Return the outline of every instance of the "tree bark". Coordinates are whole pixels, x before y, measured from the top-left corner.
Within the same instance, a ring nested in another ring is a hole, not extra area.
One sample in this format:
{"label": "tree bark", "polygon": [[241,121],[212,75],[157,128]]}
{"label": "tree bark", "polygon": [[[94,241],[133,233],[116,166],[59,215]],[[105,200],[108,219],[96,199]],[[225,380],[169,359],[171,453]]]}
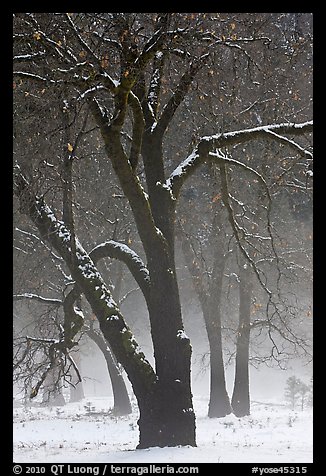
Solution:
{"label": "tree bark", "polygon": [[221,323],[220,306],[213,309],[204,309],[204,316],[210,351],[210,394],[208,411],[208,415],[210,418],[223,417],[231,413],[232,411],[228,394],[226,389],[226,385],[222,345]]}
{"label": "tree bark", "polygon": [[244,263],[244,259],[242,259],[239,268],[240,281],[239,296],[240,300],[239,305],[239,324],[237,338],[234,388],[231,402],[234,414],[239,417],[245,416],[250,414],[250,399],[249,376],[249,353],[250,331],[250,309],[253,285],[251,269],[249,269],[249,265]]}
{"label": "tree bark", "polygon": [[121,373],[115,361],[112,353],[107,342],[103,339],[102,335],[98,334],[95,330],[90,329],[87,333],[90,338],[95,342],[103,354],[106,361],[107,366],[111,382],[114,400],[113,414],[117,416],[121,416],[131,414],[132,410],[130,401],[126,386]]}
{"label": "tree bark", "polygon": [[195,435],[195,418],[192,401],[190,370],[191,360],[191,347],[189,338],[185,335],[182,321],[180,300],[173,257],[167,248],[153,248],[153,253],[148,264],[151,277],[151,283],[149,313],[153,343],[157,381],[153,392],[143,412],[141,408],[141,418],[139,422],[140,429],[144,429],[140,442],[140,447],[146,447],[151,439],[156,440],[158,446],[168,446],[187,445],[196,446]]}
{"label": "tree bark", "polygon": [[139,426],[144,428],[143,434],[146,438],[141,439],[140,447],[145,447],[148,443],[148,435],[160,440],[159,446],[196,445],[195,430],[195,415],[193,409],[191,386],[191,347],[189,338],[184,333],[180,299],[175,265],[174,246],[175,235],[174,230],[175,202],[168,190],[162,187],[165,177],[163,164],[162,135],[148,132],[143,136],[142,154],[148,188],[150,207],[157,237],[149,246],[144,246],[147,258],[147,264],[151,281],[148,308],[154,352],[156,374],[158,379],[151,399],[144,414],[140,413],[144,421]]}

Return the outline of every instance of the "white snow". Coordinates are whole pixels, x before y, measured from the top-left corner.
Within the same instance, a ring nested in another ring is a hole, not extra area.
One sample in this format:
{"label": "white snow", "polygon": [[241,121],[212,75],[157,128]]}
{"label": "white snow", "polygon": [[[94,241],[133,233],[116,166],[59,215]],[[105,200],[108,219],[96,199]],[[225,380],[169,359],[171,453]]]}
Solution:
{"label": "white snow", "polygon": [[99,248],[105,248],[106,245],[110,245],[114,247],[115,248],[119,249],[125,254],[129,256],[131,260],[139,266],[141,271],[144,273],[144,279],[148,281],[150,280],[148,269],[142,260],[137,253],[127,246],[126,244],[114,241],[115,240],[109,240],[107,241],[102,243],[96,246],[92,251]]}
{"label": "white snow", "polygon": [[[207,398],[195,397],[194,402],[197,431],[197,447],[154,448],[139,450],[135,449],[138,442],[138,413],[135,403],[132,415],[121,417],[114,417],[107,413],[113,402],[111,397],[89,397],[78,403],[69,403],[64,407],[42,408],[44,407],[14,408],[14,461],[29,463],[43,462],[64,463],[83,462],[94,463],[99,462],[122,463],[216,463],[220,462],[233,463],[241,462],[258,463],[312,463],[312,409],[293,411],[280,404],[252,402],[250,416],[240,418],[230,415],[223,418],[211,419],[207,417]],[[95,408],[94,413],[86,411],[85,404],[90,401]]]}
{"label": "white snow", "polygon": [[193,162],[199,157],[197,150],[198,149],[194,149],[190,155],[176,167],[176,169],[172,172],[170,176],[166,181],[166,186],[170,188],[172,183],[175,178],[183,175],[187,169],[187,168],[191,167]]}
{"label": "white snow", "polygon": [[183,331],[185,330],[178,330],[177,333],[177,337],[181,339],[189,339],[185,332]]}

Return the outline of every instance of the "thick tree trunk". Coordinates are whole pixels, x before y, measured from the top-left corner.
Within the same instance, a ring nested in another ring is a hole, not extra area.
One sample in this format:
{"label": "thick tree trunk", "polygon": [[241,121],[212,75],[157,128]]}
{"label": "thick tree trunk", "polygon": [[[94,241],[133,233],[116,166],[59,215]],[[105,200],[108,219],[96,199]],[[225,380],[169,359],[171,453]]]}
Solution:
{"label": "thick tree trunk", "polygon": [[139,421],[141,432],[140,447],[153,446],[153,441],[158,446],[170,446],[185,445],[196,446],[195,433],[195,418],[192,401],[190,370],[191,362],[191,347],[189,338],[184,333],[174,260],[168,252],[157,249],[153,254],[152,260],[149,264],[151,279],[151,284],[149,314],[151,325],[157,380],[152,394],[143,411],[141,407],[141,417]]}
{"label": "thick tree trunk", "polygon": [[113,414],[117,416],[121,416],[131,414],[132,410],[130,401],[126,386],[121,373],[117,365],[107,342],[102,338],[104,337],[93,330],[89,330],[88,335],[97,345],[103,354],[106,361],[107,366],[111,382],[114,400]]}
{"label": "thick tree trunk", "polygon": [[140,438],[138,448],[145,448],[155,446],[163,447],[185,445],[196,446],[195,435],[195,417],[191,398],[185,400],[184,396],[183,381],[172,381],[156,383],[150,394],[144,395],[141,401],[139,400],[140,417],[138,422],[140,433]]}
{"label": "thick tree trunk", "polygon": [[[195,446],[195,416],[193,410],[190,383],[190,372],[191,350],[189,339],[184,335],[181,320],[180,305],[176,299],[177,294],[172,290],[174,279],[173,275],[165,267],[165,273],[155,287],[151,283],[150,314],[153,323],[152,330],[156,368],[155,375],[149,366],[145,365],[145,356],[140,352],[136,350],[137,359],[125,359],[124,353],[118,343],[118,334],[123,335],[124,349],[132,353],[133,336],[126,327],[122,327],[118,319],[113,318],[114,326],[103,315],[103,300],[94,299],[93,293],[85,289],[93,310],[99,321],[101,330],[105,338],[110,344],[115,355],[124,367],[131,382],[140,412],[138,423],[140,433],[139,448],[187,445]],[[179,315],[175,312],[179,308]]]}
{"label": "thick tree trunk", "polygon": [[240,281],[239,298],[240,296],[239,311],[239,323],[236,349],[235,380],[231,404],[235,415],[239,417],[245,416],[250,414],[250,400],[249,377],[249,353],[250,331],[250,309],[253,284],[251,270],[247,267],[250,266],[242,262],[239,269]]}

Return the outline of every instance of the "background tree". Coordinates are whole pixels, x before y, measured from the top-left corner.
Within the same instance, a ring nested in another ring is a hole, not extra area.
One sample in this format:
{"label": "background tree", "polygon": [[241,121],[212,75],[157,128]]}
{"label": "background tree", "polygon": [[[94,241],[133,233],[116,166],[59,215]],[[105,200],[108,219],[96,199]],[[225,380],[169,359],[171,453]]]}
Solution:
{"label": "background tree", "polygon": [[292,376],[288,378],[286,382],[285,395],[286,400],[290,403],[292,410],[294,410],[298,399],[301,385],[301,380],[294,376]]}

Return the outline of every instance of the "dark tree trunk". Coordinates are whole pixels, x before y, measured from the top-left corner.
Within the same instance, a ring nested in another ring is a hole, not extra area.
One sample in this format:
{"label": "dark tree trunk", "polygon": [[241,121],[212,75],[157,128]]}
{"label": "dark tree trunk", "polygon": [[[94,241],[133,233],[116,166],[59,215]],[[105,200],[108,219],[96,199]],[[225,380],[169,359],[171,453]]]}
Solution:
{"label": "dark tree trunk", "polygon": [[210,348],[210,375],[211,381],[208,417],[224,417],[232,412],[229,397],[226,388],[225,374],[223,356],[222,333],[221,328],[222,324],[221,319],[221,308],[223,277],[225,267],[226,259],[224,252],[224,244],[220,236],[221,232],[219,227],[220,217],[216,212],[213,223],[213,229],[217,235],[214,253],[214,261],[207,299],[207,305],[203,306],[204,312],[204,316]]}
{"label": "dark tree trunk", "polygon": [[195,427],[195,415],[193,409],[191,386],[191,346],[189,338],[184,333],[180,299],[175,266],[174,246],[175,236],[174,227],[175,207],[176,203],[171,197],[169,191],[162,186],[165,178],[162,147],[163,137],[160,133],[154,134],[144,133],[142,152],[148,189],[150,205],[156,228],[157,238],[152,245],[146,247],[147,264],[151,279],[150,294],[148,305],[149,316],[153,343],[157,381],[149,402],[144,409],[140,406],[141,417],[139,423],[141,434],[139,447],[153,446],[153,442],[160,446],[170,446],[185,445],[196,446]]}
{"label": "dark tree trunk", "polygon": [[214,311],[214,317],[211,316],[213,310],[204,312],[204,316],[209,343],[210,353],[210,395],[208,411],[208,415],[210,418],[219,417],[223,417],[231,413],[232,411],[228,394],[226,388],[224,365],[222,347],[221,322],[220,313],[220,309],[216,308]]}
{"label": "dark tree trunk", "polygon": [[195,418],[192,401],[190,370],[191,360],[191,347],[189,338],[184,334],[181,312],[181,308],[175,270],[174,261],[168,252],[161,252],[153,250],[153,260],[149,265],[151,276],[151,294],[149,312],[154,350],[157,380],[152,393],[147,399],[143,412],[140,404],[141,416],[139,422],[139,427],[141,431],[140,447],[153,446],[168,446],[187,445],[196,446],[195,435]]}
{"label": "dark tree trunk", "polygon": [[[225,259],[222,243],[217,242],[214,251],[214,261],[212,273],[208,288],[206,290],[203,281],[202,273],[193,254],[188,238],[182,233],[182,246],[184,254],[202,310],[209,344],[210,358],[210,394],[208,410],[208,416],[212,418],[217,417],[224,417],[232,412],[229,397],[226,388],[223,354],[221,326],[221,303],[223,276],[226,258]],[[219,232],[216,227],[216,217],[213,223],[216,236]],[[214,237],[215,242],[217,237]]]}
{"label": "dark tree trunk", "polygon": [[195,435],[195,416],[193,411],[191,398],[187,399],[184,398],[183,381],[172,381],[156,383],[150,394],[144,394],[141,403],[139,399],[140,418],[138,422],[140,433],[140,438],[138,448],[145,448],[153,446],[160,446],[158,447],[186,445],[196,446]]}
{"label": "dark tree trunk", "polygon": [[130,401],[126,386],[121,373],[116,363],[112,353],[108,344],[103,338],[104,337],[93,330],[89,330],[88,335],[97,345],[102,352],[106,362],[111,382],[114,400],[113,414],[117,416],[121,416],[131,414],[132,410]]}
{"label": "dark tree trunk", "polygon": [[249,353],[250,331],[250,309],[253,285],[252,282],[252,274],[248,264],[241,262],[239,269],[240,281],[239,296],[240,300],[239,305],[239,323],[236,350],[235,377],[232,399],[232,407],[235,415],[239,417],[245,416],[250,414],[250,401],[249,378]]}

